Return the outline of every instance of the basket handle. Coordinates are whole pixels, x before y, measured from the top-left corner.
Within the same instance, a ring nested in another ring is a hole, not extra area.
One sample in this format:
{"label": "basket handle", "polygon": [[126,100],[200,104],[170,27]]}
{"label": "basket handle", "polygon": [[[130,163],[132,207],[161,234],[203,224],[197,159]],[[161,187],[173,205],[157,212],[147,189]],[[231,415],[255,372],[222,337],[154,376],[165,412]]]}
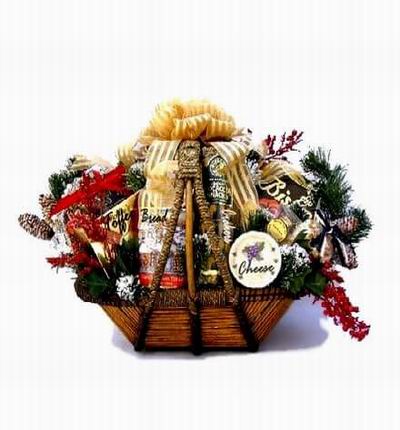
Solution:
{"label": "basket handle", "polygon": [[185,189],[186,189],[186,232],[185,236],[186,252],[186,264],[188,280],[188,305],[191,318],[192,338],[192,349],[194,353],[201,353],[201,337],[198,294],[196,290],[193,262],[193,193],[199,211],[202,228],[207,233],[210,243],[211,249],[222,278],[224,288],[228,301],[234,309],[241,328],[245,336],[249,349],[254,350],[257,346],[246,317],[240,305],[240,290],[234,286],[225,256],[221,249],[219,238],[216,232],[215,226],[210,214],[209,207],[204,191],[202,179],[202,164],[200,156],[200,141],[183,141],[178,148],[178,158],[179,166],[177,178],[175,185],[176,192],[171,214],[166,227],[166,232],[157,265],[149,291],[148,298],[144,303],[138,338],[135,346],[136,350],[142,350],[144,347],[150,318],[158,292],[169,254],[183,202]]}

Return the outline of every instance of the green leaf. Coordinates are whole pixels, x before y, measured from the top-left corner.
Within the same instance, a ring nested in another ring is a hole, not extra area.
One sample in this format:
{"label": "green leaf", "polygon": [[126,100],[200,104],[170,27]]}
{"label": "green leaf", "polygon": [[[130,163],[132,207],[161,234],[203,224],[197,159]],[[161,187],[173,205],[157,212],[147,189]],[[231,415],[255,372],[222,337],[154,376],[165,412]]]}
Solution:
{"label": "green leaf", "polygon": [[297,234],[297,235],[294,241],[296,243],[300,245],[300,246],[308,251],[310,250],[310,240],[307,236],[308,233],[306,229],[302,230]]}
{"label": "green leaf", "polygon": [[290,283],[289,290],[292,293],[296,295],[300,293],[304,288],[305,284],[305,279],[309,274],[311,271],[311,269],[306,269],[301,273],[293,277]]}
{"label": "green leaf", "polygon": [[114,268],[115,276],[118,277],[123,274],[137,274],[139,267],[139,243],[136,237],[128,240],[124,240],[116,249],[116,256]]}
{"label": "green leaf", "polygon": [[321,272],[313,271],[306,276],[305,281],[304,287],[310,291],[312,293],[317,296],[320,296],[323,292],[327,283],[327,278],[320,273]]}
{"label": "green leaf", "polygon": [[96,298],[100,296],[103,293],[111,286],[111,282],[107,279],[105,275],[99,272],[94,271],[89,274],[85,276],[84,280],[86,284],[91,295]]}

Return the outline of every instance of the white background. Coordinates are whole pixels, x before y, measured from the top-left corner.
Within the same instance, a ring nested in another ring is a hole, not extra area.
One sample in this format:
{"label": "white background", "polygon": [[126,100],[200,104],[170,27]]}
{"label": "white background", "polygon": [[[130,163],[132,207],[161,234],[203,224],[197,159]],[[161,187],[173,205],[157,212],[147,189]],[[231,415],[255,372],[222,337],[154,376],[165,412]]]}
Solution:
{"label": "white background", "polygon": [[[399,223],[400,3],[396,0],[234,1],[0,0],[0,149],[1,153],[0,296],[0,428],[7,430],[41,429],[225,429],[400,429]],[[46,189],[47,176],[62,167],[67,156],[79,152],[112,158],[117,145],[130,141],[147,122],[155,103],[171,97],[208,97],[233,114],[239,124],[253,128],[256,138],[294,128],[306,131],[304,148],[321,144],[333,150],[335,160],[348,163],[356,200],[368,209],[376,228],[359,250],[360,269],[345,275],[348,291],[354,303],[360,305],[362,317],[372,324],[371,334],[362,344],[352,340],[331,322],[322,318],[318,307],[306,302],[295,304],[257,354],[208,354],[196,359],[187,354],[135,354],[98,307],[80,302],[75,296],[69,274],[55,274],[43,259],[51,253],[46,244],[29,237],[17,226],[16,217],[23,211],[39,212],[35,197]]]}

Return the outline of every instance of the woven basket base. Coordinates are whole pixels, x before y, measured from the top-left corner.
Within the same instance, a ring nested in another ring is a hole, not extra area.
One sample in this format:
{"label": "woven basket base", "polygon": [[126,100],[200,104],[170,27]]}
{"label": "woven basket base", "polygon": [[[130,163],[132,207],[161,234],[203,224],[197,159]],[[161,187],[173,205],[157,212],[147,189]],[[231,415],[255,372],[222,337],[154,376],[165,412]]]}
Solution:
{"label": "woven basket base", "polygon": [[[160,300],[153,311],[150,320],[145,342],[145,349],[149,350],[176,349],[192,349],[191,319],[188,309],[177,298],[167,303],[161,294]],[[200,314],[200,327],[203,350],[247,350],[248,346],[232,306],[222,305],[223,301],[213,297],[213,305],[209,303],[209,298],[206,293],[201,301]],[[256,342],[260,343],[269,333],[290,306],[293,300],[287,297],[271,297],[256,294],[252,292],[252,294],[246,293],[241,300],[242,308],[247,319]],[[138,339],[141,319],[141,308],[137,306],[124,306],[102,305],[103,309],[130,342],[135,345]],[[167,292],[167,296],[171,297],[171,292]],[[175,296],[180,297],[180,292]]]}

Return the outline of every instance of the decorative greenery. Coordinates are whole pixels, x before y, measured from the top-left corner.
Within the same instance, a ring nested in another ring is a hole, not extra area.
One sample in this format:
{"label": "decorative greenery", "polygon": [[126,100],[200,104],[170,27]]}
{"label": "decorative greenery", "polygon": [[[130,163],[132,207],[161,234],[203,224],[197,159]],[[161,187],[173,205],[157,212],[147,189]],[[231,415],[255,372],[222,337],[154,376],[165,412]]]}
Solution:
{"label": "decorative greenery", "polygon": [[[80,279],[83,280],[88,289],[90,294],[96,299],[107,292],[111,292],[115,290],[116,284],[118,280],[124,277],[137,277],[139,256],[138,254],[139,246],[137,238],[123,241],[115,250],[115,262],[112,269],[111,279],[107,278],[105,272],[101,269],[95,269],[80,276]],[[140,298],[143,294],[143,287],[135,279],[135,291],[130,291],[131,297]]]}
{"label": "decorative greenery", "polygon": [[144,162],[138,161],[133,164],[130,168],[126,174],[126,187],[132,191],[136,192],[145,187],[146,180],[143,172],[144,166]]}
{"label": "decorative greenery", "polygon": [[53,173],[49,178],[48,183],[49,181],[49,188],[51,193],[53,197],[57,200],[61,198],[67,186],[68,185],[73,182],[74,179],[81,176],[81,172],[73,171],[65,169],[57,173]]}
{"label": "decorative greenery", "polygon": [[352,216],[357,219],[358,223],[354,231],[350,234],[347,237],[350,243],[357,243],[368,236],[372,228],[372,223],[365,210],[358,208],[351,208],[347,216]]}
{"label": "decorative greenery", "polygon": [[339,164],[331,166],[330,159],[330,152],[326,152],[321,147],[316,150],[311,150],[301,159],[301,164],[305,172],[313,176],[313,189],[312,193],[314,197],[315,203],[320,202],[322,209],[328,212],[333,219],[336,219],[346,215],[347,210],[351,200],[352,186],[346,181],[346,168]]}
{"label": "decorative greenery", "polygon": [[271,219],[271,217],[268,212],[264,209],[260,208],[250,213],[245,228],[246,231],[260,231],[265,232],[268,224]]}
{"label": "decorative greenery", "polygon": [[116,256],[114,270],[116,278],[124,274],[137,274],[139,269],[138,265],[139,259],[139,243],[136,237],[128,240],[124,240],[117,248],[116,252]]}
{"label": "decorative greenery", "polygon": [[305,276],[303,288],[309,292],[310,292],[316,296],[321,296],[326,286],[328,281],[326,277],[318,271],[314,270],[313,269],[310,273]]}
{"label": "decorative greenery", "polygon": [[282,247],[282,268],[279,277],[280,285],[288,290],[293,294],[297,295],[303,291],[306,282],[306,278],[311,272],[310,261],[307,252],[297,244],[294,245]]}
{"label": "decorative greenery", "polygon": [[103,294],[107,290],[112,287],[113,283],[107,278],[103,270],[99,269],[91,272],[83,277],[83,279],[91,295],[95,298],[97,298]]}
{"label": "decorative greenery", "polygon": [[328,213],[333,220],[343,217],[356,217],[357,223],[355,230],[346,235],[349,243],[357,243],[362,239],[367,237],[372,227],[371,221],[364,209],[356,208],[350,206],[351,200],[352,188],[346,178],[346,168],[339,164],[332,166],[329,159],[331,153],[319,148],[316,150],[311,150],[305,155],[301,161],[302,166],[305,172],[313,175],[313,185],[312,192],[314,203],[320,202],[321,208]]}
{"label": "decorative greenery", "polygon": [[145,289],[141,286],[139,276],[137,275],[123,275],[116,280],[116,292],[119,297],[123,300],[129,301],[129,302],[133,303],[140,299],[145,293]]}

